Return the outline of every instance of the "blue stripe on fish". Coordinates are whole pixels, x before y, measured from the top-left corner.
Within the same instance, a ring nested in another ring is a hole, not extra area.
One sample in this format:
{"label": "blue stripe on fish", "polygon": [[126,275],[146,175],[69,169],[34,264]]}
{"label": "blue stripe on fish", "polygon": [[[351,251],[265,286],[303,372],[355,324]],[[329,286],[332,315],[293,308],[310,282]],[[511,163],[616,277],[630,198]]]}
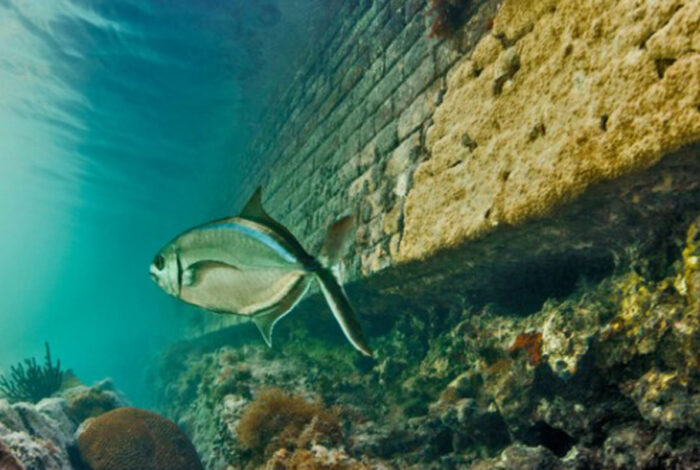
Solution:
{"label": "blue stripe on fish", "polygon": [[285,247],[276,240],[265,233],[250,227],[234,222],[227,222],[225,223],[217,224],[202,228],[201,230],[207,231],[222,228],[228,228],[250,236],[261,242],[281,256],[284,260],[293,263],[298,263],[299,259],[294,254],[289,252]]}

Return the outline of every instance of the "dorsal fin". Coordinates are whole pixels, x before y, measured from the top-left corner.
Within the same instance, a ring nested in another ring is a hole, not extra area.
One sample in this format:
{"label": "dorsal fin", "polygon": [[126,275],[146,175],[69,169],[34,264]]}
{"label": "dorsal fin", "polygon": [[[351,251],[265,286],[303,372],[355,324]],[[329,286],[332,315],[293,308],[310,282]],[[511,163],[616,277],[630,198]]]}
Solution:
{"label": "dorsal fin", "polygon": [[262,202],[262,188],[259,186],[248,201],[241,212],[241,216],[265,221],[270,222],[270,221],[275,222],[266,212],[263,207]]}

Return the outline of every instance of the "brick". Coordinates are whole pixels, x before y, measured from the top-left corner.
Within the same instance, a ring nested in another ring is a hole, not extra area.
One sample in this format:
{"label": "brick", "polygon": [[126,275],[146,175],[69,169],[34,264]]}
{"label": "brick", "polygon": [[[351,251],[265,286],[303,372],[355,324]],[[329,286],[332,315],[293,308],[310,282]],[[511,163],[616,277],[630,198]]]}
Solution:
{"label": "brick", "polygon": [[373,118],[374,124],[374,130],[376,134],[387,125],[394,117],[394,112],[393,101],[390,96],[377,110],[374,114]]}
{"label": "brick", "polygon": [[369,94],[366,101],[368,113],[374,113],[381,104],[388,99],[390,95],[394,92],[403,80],[402,73],[399,67],[395,66],[388,72]]}
{"label": "brick", "polygon": [[374,140],[376,147],[377,153],[381,156],[388,154],[391,150],[395,148],[398,143],[398,133],[397,135],[398,124],[396,120],[394,120],[378,133]]}
{"label": "brick", "polygon": [[435,109],[437,98],[440,92],[440,84],[436,83],[428,90],[419,95],[414,101],[398,118],[398,136],[401,140],[407,136],[419,127],[431,117]]}
{"label": "brick", "polygon": [[398,60],[404,56],[411,47],[425,32],[423,21],[419,19],[415,19],[409,23],[403,30],[393,41],[386,50],[386,62],[388,66],[392,66]]}

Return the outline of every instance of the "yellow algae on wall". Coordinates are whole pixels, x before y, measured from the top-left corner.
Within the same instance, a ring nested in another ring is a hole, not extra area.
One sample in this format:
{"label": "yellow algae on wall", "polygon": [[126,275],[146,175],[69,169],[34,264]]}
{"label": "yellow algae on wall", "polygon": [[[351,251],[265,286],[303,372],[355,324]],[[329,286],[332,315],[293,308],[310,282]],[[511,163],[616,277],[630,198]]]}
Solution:
{"label": "yellow algae on wall", "polygon": [[431,158],[419,166],[405,204],[405,227],[398,258],[403,261],[423,258],[440,249],[474,239],[501,224],[515,224],[546,213],[559,204],[573,199],[591,184],[653,166],[667,153],[700,139],[700,2],[611,0],[583,1],[578,0],[542,1],[505,0],[494,20],[493,31],[478,44],[470,59],[456,66],[449,74],[444,99],[436,111],[426,142]]}

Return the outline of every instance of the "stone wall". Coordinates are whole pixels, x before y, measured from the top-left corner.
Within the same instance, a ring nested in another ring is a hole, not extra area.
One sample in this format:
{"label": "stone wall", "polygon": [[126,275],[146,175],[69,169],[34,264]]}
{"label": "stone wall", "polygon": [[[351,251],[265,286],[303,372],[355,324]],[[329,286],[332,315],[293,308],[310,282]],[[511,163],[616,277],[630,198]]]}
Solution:
{"label": "stone wall", "polygon": [[[390,253],[398,249],[402,224],[403,201],[411,186],[411,175],[420,161],[426,158],[425,137],[431,117],[445,90],[447,73],[461,55],[456,49],[430,36],[430,15],[426,0],[347,0],[338,16],[338,24],[328,30],[295,80],[281,97],[275,97],[262,123],[263,130],[251,149],[245,174],[251,186],[241,191],[238,203],[242,205],[256,185],[263,184],[264,203],[273,216],[277,217],[311,249],[319,246],[329,224],[344,213],[358,212],[360,223],[350,277],[355,278],[388,265]],[[475,2],[475,13],[470,28],[475,36],[482,35],[495,11],[495,2]]]}
{"label": "stone wall", "polygon": [[[468,20],[457,36],[446,41],[430,37],[431,13],[427,0],[347,0],[288,88],[271,101],[241,172],[249,187],[240,188],[237,204],[241,207],[257,185],[262,185],[264,206],[313,252],[319,248],[327,226],[344,213],[359,214],[355,243],[345,259],[345,279],[383,295],[416,279],[418,297],[425,297],[426,278],[466,292],[483,290],[498,272],[517,272],[517,265],[549,263],[578,254],[587,259],[639,241],[640,233],[654,234],[654,220],[698,207],[700,174],[697,142],[700,138],[700,12],[698,3],[666,0],[656,2],[549,0],[471,1]],[[219,328],[223,319],[207,320],[205,330]],[[627,220],[647,221],[642,230]]]}

